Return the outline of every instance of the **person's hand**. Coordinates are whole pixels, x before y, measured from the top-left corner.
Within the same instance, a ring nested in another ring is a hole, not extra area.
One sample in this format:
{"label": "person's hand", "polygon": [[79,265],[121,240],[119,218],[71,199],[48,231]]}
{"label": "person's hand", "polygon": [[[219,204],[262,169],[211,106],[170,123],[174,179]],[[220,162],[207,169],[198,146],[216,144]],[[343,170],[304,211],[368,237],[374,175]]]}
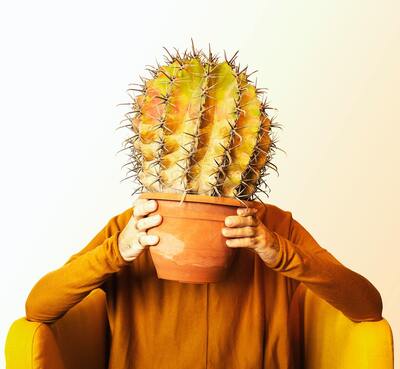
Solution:
{"label": "person's hand", "polygon": [[146,217],[150,213],[156,210],[158,205],[156,200],[144,199],[137,199],[133,205],[134,209],[131,217],[124,229],[119,235],[118,240],[118,245],[120,253],[124,260],[129,261],[135,260],[143,251],[148,246],[155,246],[159,241],[159,235],[147,235],[146,230],[160,224],[162,220],[162,216],[158,214]]}
{"label": "person's hand", "polygon": [[279,245],[275,235],[264,225],[257,215],[257,208],[238,207],[237,210],[237,216],[227,216],[225,219],[225,227],[221,231],[223,236],[228,238],[225,243],[229,247],[245,247],[253,249],[262,259],[266,263],[272,265],[276,260],[279,249]]}

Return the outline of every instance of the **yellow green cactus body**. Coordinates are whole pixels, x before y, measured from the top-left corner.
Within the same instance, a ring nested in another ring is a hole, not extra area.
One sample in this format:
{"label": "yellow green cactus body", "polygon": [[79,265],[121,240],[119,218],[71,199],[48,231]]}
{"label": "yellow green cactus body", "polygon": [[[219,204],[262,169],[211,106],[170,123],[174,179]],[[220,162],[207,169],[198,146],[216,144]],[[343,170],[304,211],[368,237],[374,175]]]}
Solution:
{"label": "yellow green cactus body", "polygon": [[131,121],[134,135],[131,139],[133,171],[143,191],[200,194],[250,200],[261,187],[266,167],[277,168],[270,162],[275,144],[270,134],[273,124],[266,111],[269,107],[259,98],[260,90],[249,81],[246,68],[242,70],[233,63],[234,58],[220,62],[210,52],[208,59],[204,54],[195,52],[181,57],[178,53],[166,64],[151,71],[153,78],[146,80],[140,92],[132,104],[135,114]]}
{"label": "yellow green cactus body", "polygon": [[191,175],[193,179],[189,183],[189,188],[196,193],[211,195],[213,189],[218,183],[219,173],[219,169],[222,165],[226,150],[230,142],[230,133],[237,118],[236,108],[239,92],[236,76],[230,66],[225,62],[216,66],[210,75],[208,83],[210,87],[206,101],[206,106],[211,108],[205,111],[201,124],[200,131],[200,141],[193,159],[197,165],[192,168]]}

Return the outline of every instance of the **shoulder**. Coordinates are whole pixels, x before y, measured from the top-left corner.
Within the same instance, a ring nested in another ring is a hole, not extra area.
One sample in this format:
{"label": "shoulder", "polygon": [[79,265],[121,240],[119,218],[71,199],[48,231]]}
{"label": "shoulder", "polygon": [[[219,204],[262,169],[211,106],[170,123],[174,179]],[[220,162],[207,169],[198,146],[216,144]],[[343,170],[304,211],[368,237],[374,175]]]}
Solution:
{"label": "shoulder", "polygon": [[265,203],[266,209],[262,218],[263,222],[269,229],[277,232],[283,234],[288,234],[291,225],[292,219],[292,212],[276,205],[271,203]]}
{"label": "shoulder", "polygon": [[123,230],[131,217],[133,213],[133,207],[131,206],[119,212],[110,218],[106,226],[107,230],[107,235],[111,235],[118,231]]}
{"label": "shoulder", "polygon": [[116,222],[121,230],[122,229],[126,226],[133,213],[133,206],[129,206],[131,207],[126,208],[119,213],[114,217]]}
{"label": "shoulder", "polygon": [[269,213],[271,217],[272,216],[280,218],[284,218],[290,216],[291,216],[292,212],[283,208],[278,206],[278,205],[270,203],[263,203],[266,205],[267,209],[266,213]]}

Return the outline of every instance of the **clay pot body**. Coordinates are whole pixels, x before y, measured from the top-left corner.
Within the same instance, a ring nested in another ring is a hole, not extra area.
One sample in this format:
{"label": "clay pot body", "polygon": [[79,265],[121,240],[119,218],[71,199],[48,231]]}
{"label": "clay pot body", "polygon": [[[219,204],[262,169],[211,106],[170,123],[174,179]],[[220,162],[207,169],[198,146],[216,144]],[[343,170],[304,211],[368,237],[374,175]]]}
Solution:
{"label": "clay pot body", "polygon": [[[182,194],[151,192],[143,192],[138,197],[157,200],[158,208],[147,216],[158,214],[162,215],[162,223],[147,230],[147,234],[157,234],[161,240],[154,246],[149,246],[150,253],[155,266],[158,278],[177,281],[184,283],[203,283],[218,282],[224,278],[236,254],[237,249],[228,247],[226,243],[227,238],[222,235],[222,229],[225,225],[225,218],[230,215],[237,215],[237,208],[245,206],[238,200],[231,198],[202,195],[186,194],[182,202]],[[265,204],[257,201],[243,201],[247,206],[259,208],[257,213],[261,219],[265,209]]]}

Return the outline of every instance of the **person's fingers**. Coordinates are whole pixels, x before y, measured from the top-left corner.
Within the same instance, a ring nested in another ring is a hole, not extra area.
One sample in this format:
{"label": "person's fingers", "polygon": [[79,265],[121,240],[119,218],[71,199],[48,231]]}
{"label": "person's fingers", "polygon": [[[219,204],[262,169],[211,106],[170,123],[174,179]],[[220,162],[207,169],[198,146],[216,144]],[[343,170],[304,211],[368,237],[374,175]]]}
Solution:
{"label": "person's fingers", "polygon": [[156,214],[154,215],[139,219],[136,224],[136,228],[140,231],[145,231],[150,228],[160,224],[162,220],[162,218],[160,214]]}
{"label": "person's fingers", "polygon": [[137,198],[133,201],[132,206],[136,206],[141,203],[143,203],[147,201],[148,201],[148,199],[142,198]]}
{"label": "person's fingers", "polygon": [[143,252],[145,248],[150,247],[156,245],[159,241],[159,236],[157,235],[148,235],[144,232],[140,232],[138,236],[134,238],[136,239],[136,240],[133,245],[128,245],[124,247],[124,258],[127,260],[131,260],[131,261],[135,259]]}
{"label": "person's fingers", "polygon": [[135,215],[135,211],[137,211],[136,208],[140,205],[147,203],[149,200],[150,199],[141,198],[137,198],[132,204],[133,211],[132,215],[134,216]]}
{"label": "person's fingers", "polygon": [[158,205],[156,201],[152,199],[137,199],[133,204],[133,212],[131,217],[119,237],[119,246],[125,260],[134,260],[143,252],[146,247],[156,245],[159,241],[159,235],[147,235],[146,230],[161,223],[162,219],[161,215],[157,214],[150,216],[146,216],[157,209]]}
{"label": "person's fingers", "polygon": [[156,210],[158,206],[157,202],[155,200],[151,199],[152,200],[146,199],[138,199],[141,200],[145,200],[143,201],[137,201],[136,205],[133,210],[133,216],[138,218],[143,217]]}
{"label": "person's fingers", "polygon": [[228,237],[252,237],[256,236],[257,232],[257,228],[252,226],[244,226],[246,227],[235,228],[237,227],[232,228],[228,228],[226,227],[222,228],[222,232],[223,236]]}
{"label": "person's fingers", "polygon": [[158,235],[154,235],[141,234],[138,238],[138,243],[141,244],[139,245],[144,247],[148,246],[151,246],[157,244],[159,241],[159,237]]}
{"label": "person's fingers", "polygon": [[225,219],[225,226],[230,227],[236,227],[253,226],[257,226],[261,223],[260,222],[259,218],[258,218],[255,213],[254,215],[241,216],[230,215],[232,216],[227,216]]}
{"label": "person's fingers", "polygon": [[247,207],[249,208],[244,207],[240,207],[238,208],[237,209],[237,214],[240,216],[244,216],[251,215],[255,214],[258,210],[257,208],[253,208]]}
{"label": "person's fingers", "polygon": [[252,248],[256,248],[259,243],[258,239],[255,237],[244,237],[242,238],[231,238],[226,240],[226,245],[230,247],[239,247]]}

